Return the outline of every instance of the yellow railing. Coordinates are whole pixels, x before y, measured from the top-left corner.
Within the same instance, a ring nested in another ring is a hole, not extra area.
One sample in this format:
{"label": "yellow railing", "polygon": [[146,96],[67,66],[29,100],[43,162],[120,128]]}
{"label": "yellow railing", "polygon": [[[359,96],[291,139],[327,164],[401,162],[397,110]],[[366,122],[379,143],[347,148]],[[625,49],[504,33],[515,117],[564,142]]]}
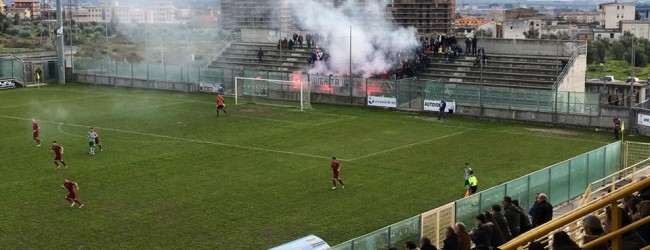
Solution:
{"label": "yellow railing", "polygon": [[552,220],[541,226],[527,232],[501,246],[500,249],[505,250],[511,250],[518,249],[526,245],[530,242],[546,236],[551,232],[562,228],[586,215],[597,211],[609,205],[612,209],[611,224],[611,233],[601,237],[607,237],[612,240],[612,250],[620,250],[621,234],[628,229],[632,229],[642,224],[636,223],[624,228],[620,230],[620,215],[618,208],[618,200],[637,191],[650,187],[650,178],[646,178],[629,184],[614,192],[609,194],[574,211],[566,214],[556,219]]}
{"label": "yellow railing", "polygon": [[[595,181],[589,184],[581,200],[580,199],[579,207],[586,205],[590,200],[593,193],[610,189],[609,191],[612,192],[616,190],[616,185],[621,182],[626,181],[632,180],[636,179],[636,175],[638,171],[649,166],[650,164],[650,157],[644,160],[601,179]],[[607,181],[608,179],[610,182],[599,187],[595,187],[596,184],[602,183]]]}
{"label": "yellow railing", "polygon": [[429,238],[433,242],[437,245],[441,245],[445,237],[446,237],[445,232],[447,227],[454,225],[455,215],[455,207],[453,202],[452,202],[432,210],[425,212],[421,214],[421,236],[425,236]]}

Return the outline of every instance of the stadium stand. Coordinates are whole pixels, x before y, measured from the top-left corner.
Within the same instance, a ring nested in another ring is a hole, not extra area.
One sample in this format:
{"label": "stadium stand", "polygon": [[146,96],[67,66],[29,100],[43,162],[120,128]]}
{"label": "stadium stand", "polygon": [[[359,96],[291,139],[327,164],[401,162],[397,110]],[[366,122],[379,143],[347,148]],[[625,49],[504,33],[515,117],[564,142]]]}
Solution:
{"label": "stadium stand", "polygon": [[[304,46],[301,48],[294,48],[291,50],[285,49],[281,50],[277,48],[277,44],[268,44],[235,42],[214,61],[210,65],[210,67],[242,68],[240,67],[248,68],[287,72],[288,73],[302,70],[307,65],[307,61],[313,48],[309,49]],[[265,54],[262,59],[263,63],[258,62],[257,52],[261,48]]]}
{"label": "stadium stand", "polygon": [[[510,54],[491,54],[485,51],[489,58],[487,64],[482,67],[476,62],[476,56],[470,55],[461,55],[452,62],[447,63],[445,57],[430,55],[430,65],[419,77],[425,80],[441,80],[451,82],[459,82],[473,84],[480,84],[481,80],[485,86],[513,86],[536,89],[552,89],[558,75],[562,70],[564,57],[548,56],[530,56]],[[277,44],[263,43],[235,42],[224,51],[216,60],[210,63],[210,67],[233,68],[247,68],[278,71],[290,73],[303,70],[306,66],[312,50],[306,47],[280,50]],[[262,64],[258,62],[257,52],[261,48],[264,53]]]}
{"label": "stadium stand", "polygon": [[482,78],[484,84],[490,86],[516,86],[530,88],[551,89],[558,75],[562,70],[562,60],[567,58],[562,58],[547,56],[530,56],[498,54],[489,54],[488,50],[488,63],[482,67],[476,62],[476,56],[468,55],[462,55],[451,63],[447,63],[445,58],[441,57],[431,57],[431,63],[429,68],[420,78],[433,80],[442,79],[451,82],[458,82],[475,84],[479,84]]}

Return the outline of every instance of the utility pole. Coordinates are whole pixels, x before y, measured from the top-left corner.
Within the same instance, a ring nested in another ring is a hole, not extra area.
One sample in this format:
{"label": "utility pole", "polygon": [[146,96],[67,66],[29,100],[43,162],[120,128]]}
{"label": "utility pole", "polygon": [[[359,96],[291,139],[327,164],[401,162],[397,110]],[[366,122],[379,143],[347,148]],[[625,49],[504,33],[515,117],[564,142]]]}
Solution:
{"label": "utility pole", "polygon": [[631,67],[630,90],[629,97],[629,117],[628,124],[632,125],[632,121],[633,117],[632,109],[634,97],[634,93],[635,73],[635,46],[634,35],[632,38],[632,42]]}
{"label": "utility pole", "polygon": [[[69,27],[72,31],[73,23],[73,14],[72,10],[73,4],[73,0],[69,0],[68,3],[68,15]],[[70,50],[71,66],[74,73],[74,62],[73,41],[73,37],[71,32],[69,36]],[[76,6],[76,2],[75,0],[74,6]]]}
{"label": "utility pole", "polygon": [[62,9],[62,5],[61,0],[56,0],[57,6],[56,15],[57,19],[56,42],[57,52],[57,56],[58,66],[57,64],[58,72],[58,84],[65,84],[65,68],[64,47],[63,22]]}
{"label": "utility pole", "polygon": [[349,71],[349,75],[350,81],[349,85],[350,89],[350,103],[353,103],[353,90],[352,92],[353,84],[353,78],[352,73],[353,75],[352,68],[352,26],[350,26],[350,48],[349,53],[350,58]]}

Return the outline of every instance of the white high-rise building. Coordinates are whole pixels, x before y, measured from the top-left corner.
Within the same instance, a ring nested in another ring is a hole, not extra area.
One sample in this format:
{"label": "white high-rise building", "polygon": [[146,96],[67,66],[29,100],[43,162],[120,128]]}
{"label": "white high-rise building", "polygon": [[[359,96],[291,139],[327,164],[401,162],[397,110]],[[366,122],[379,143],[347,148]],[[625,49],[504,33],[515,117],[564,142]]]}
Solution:
{"label": "white high-rise building", "polygon": [[121,6],[115,1],[103,1],[95,6],[83,6],[71,9],[66,9],[66,13],[72,13],[73,18],[79,22],[109,22],[114,19],[116,19],[118,23],[172,23],[176,22],[174,13],[176,8],[173,6],[172,2],[159,2],[153,3],[147,6],[138,7],[130,6]]}
{"label": "white high-rise building", "polygon": [[620,29],[620,21],[635,20],[635,3],[619,3],[615,1],[615,2],[599,4],[598,7],[598,12],[600,15],[600,22],[601,26],[605,29]]}

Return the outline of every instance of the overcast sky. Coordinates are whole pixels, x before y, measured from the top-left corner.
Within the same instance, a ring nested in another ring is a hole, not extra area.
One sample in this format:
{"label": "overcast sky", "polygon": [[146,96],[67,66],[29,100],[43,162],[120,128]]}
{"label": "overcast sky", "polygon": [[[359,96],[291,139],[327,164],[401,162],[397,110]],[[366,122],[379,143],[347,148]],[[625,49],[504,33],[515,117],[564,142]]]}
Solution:
{"label": "overcast sky", "polygon": [[[200,3],[212,3],[216,4],[221,1],[219,0],[173,0],[171,1],[175,4],[181,4],[197,2]],[[158,2],[161,0],[118,0],[118,3],[123,4],[139,4],[150,3],[158,1]],[[101,0],[77,0],[79,4],[91,4],[99,2]],[[8,5],[13,1],[11,0],[4,0],[5,4]],[[61,0],[64,5],[68,3],[69,0]],[[56,0],[49,0],[53,2],[51,3],[56,3]]]}

